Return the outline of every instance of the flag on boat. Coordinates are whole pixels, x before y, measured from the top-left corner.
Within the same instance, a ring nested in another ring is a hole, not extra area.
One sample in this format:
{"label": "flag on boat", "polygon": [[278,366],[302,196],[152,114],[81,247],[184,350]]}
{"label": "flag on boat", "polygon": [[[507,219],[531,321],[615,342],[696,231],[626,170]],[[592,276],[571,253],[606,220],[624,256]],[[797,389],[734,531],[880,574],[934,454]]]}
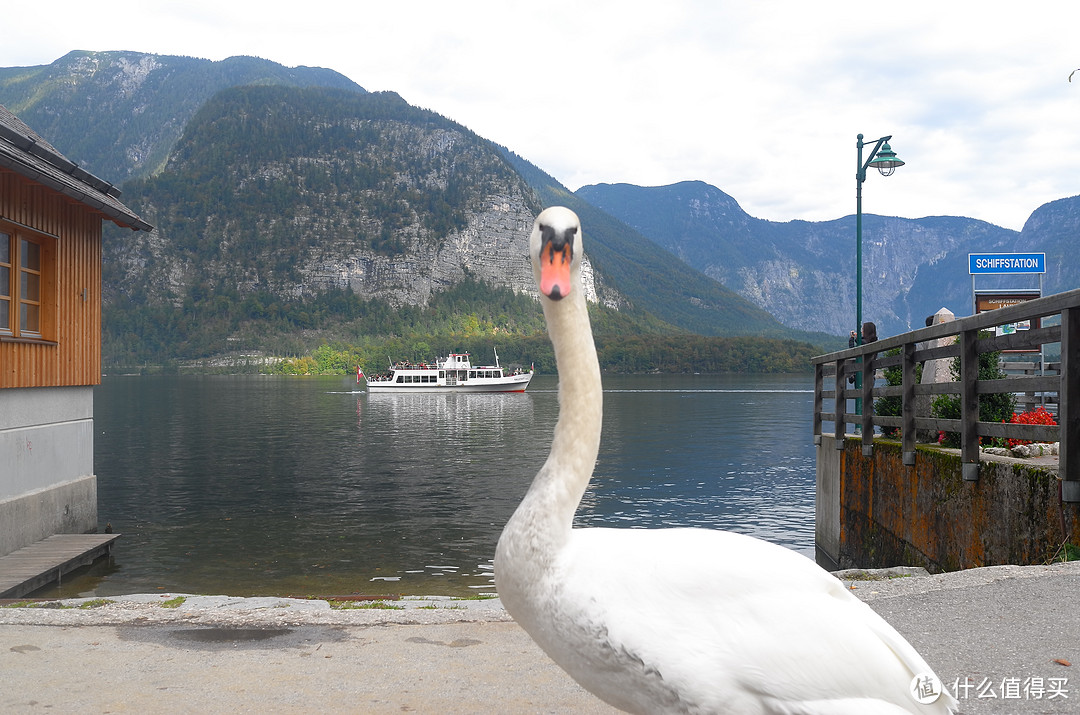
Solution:
{"label": "flag on boat", "polygon": [[357,366],[357,384],[359,384],[362,377],[363,377],[363,373],[362,369],[358,364]]}

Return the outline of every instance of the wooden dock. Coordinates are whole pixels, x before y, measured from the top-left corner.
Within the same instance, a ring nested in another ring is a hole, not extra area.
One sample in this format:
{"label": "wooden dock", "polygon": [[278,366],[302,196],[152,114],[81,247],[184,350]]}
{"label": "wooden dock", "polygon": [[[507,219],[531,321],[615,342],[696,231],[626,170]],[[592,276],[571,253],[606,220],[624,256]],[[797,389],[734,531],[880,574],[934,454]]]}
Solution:
{"label": "wooden dock", "polygon": [[55,534],[0,558],[0,599],[20,598],[51,583],[60,581],[64,575],[101,557],[111,553],[115,541],[121,534],[92,534]]}

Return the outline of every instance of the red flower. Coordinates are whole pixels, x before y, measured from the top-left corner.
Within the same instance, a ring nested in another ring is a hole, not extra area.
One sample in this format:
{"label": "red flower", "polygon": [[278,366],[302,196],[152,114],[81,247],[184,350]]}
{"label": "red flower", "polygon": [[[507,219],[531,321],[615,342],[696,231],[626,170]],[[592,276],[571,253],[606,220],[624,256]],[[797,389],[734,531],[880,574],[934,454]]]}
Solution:
{"label": "red flower", "polygon": [[[1058,425],[1053,417],[1044,407],[1041,406],[1033,410],[1019,414],[1014,413],[1010,422],[1014,424]],[[1007,446],[1010,448],[1023,444],[1029,444],[1031,440],[1024,440],[1011,438],[1007,440]]]}

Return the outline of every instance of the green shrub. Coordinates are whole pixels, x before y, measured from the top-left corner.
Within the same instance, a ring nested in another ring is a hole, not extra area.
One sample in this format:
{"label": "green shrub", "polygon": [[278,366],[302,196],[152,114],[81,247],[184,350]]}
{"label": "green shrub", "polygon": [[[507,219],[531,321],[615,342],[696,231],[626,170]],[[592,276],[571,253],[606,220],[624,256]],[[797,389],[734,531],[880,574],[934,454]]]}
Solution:
{"label": "green shrub", "polygon": [[[979,421],[988,422],[1009,422],[1015,410],[1015,396],[1010,393],[988,393],[979,395]],[[932,405],[932,416],[944,419],[961,419],[961,400],[959,395],[947,394],[936,397]],[[1002,379],[1008,376],[999,367],[1000,351],[980,353],[979,357],[978,380]],[[960,434],[955,432],[946,432],[941,442],[945,447],[960,448]],[[955,357],[952,362],[951,369],[953,380],[960,381],[960,357]],[[985,331],[979,334],[980,339],[992,336],[993,332]]]}
{"label": "green shrub", "polygon": [[[874,401],[874,411],[875,415],[892,416],[901,416],[903,404],[901,396],[886,396]],[[883,371],[887,386],[902,386],[902,366],[898,365],[886,368]],[[900,436],[900,429],[896,427],[882,427],[882,434],[887,437],[894,438]],[[889,357],[901,354],[901,348],[897,347],[886,351],[882,356]],[[921,382],[922,370],[922,365],[918,364],[915,370],[915,383]]]}

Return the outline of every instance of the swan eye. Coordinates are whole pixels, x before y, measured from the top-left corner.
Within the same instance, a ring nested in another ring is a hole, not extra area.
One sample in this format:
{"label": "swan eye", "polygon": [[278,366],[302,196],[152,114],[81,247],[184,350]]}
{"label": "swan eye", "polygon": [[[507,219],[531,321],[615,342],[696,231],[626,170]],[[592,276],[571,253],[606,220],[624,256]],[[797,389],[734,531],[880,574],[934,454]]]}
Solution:
{"label": "swan eye", "polygon": [[578,227],[574,226],[559,230],[549,225],[541,224],[540,227],[542,241],[541,245],[550,247],[550,251],[564,251],[571,255],[573,254],[573,238],[577,235]]}

